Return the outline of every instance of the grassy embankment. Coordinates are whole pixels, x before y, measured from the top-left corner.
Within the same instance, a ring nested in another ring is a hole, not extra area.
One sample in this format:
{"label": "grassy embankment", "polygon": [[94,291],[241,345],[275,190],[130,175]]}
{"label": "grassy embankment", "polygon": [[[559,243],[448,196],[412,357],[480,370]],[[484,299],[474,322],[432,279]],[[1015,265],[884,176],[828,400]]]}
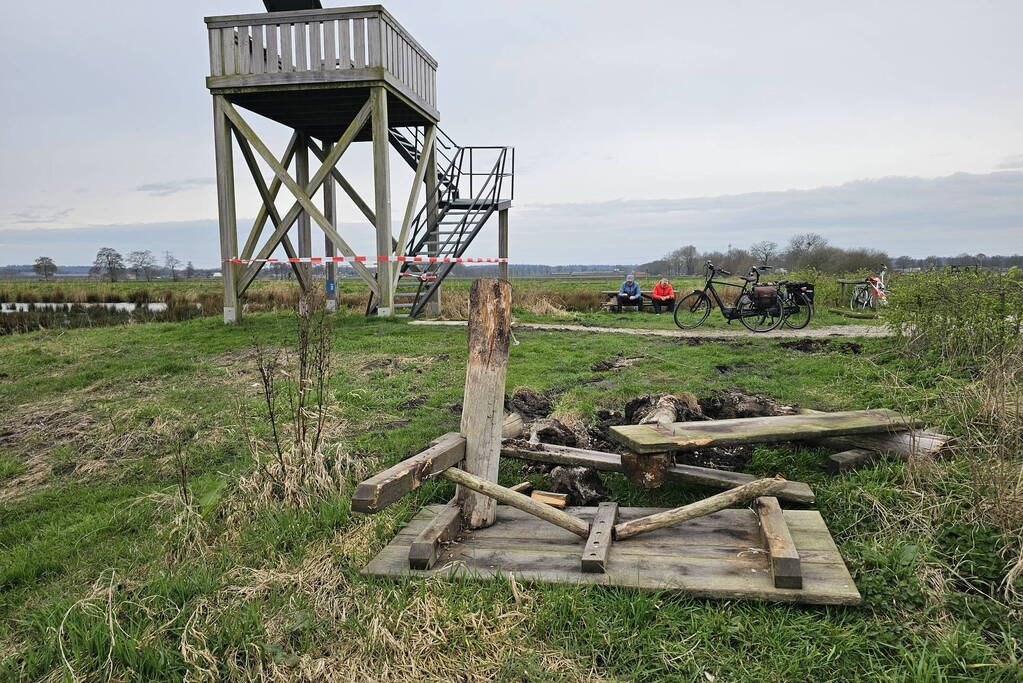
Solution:
{"label": "grassy embankment", "polygon": [[[985,462],[967,450],[942,463],[883,463],[836,478],[821,471],[822,451],[797,447],[757,448],[747,471],[807,481],[865,600],[861,608],[813,608],[698,600],[683,595],[618,589],[437,581],[391,582],[361,578],[357,571],[423,504],[448,500],[451,486],[434,482],[373,518],[350,512],[347,483],[340,494],[300,507],[239,501],[239,480],[253,473],[247,435],[266,440],[252,342],[291,347],[296,326],[291,315],[253,314],[239,327],[224,327],[215,319],[20,335],[0,339],[4,363],[0,397],[0,671],[6,678],[60,680],[70,673],[87,678],[238,679],[250,677],[361,680],[523,679],[736,680],[1018,680],[1023,650],[1020,604],[1002,581],[1019,550],[1018,520],[997,496],[978,486]],[[597,409],[619,409],[638,393],[690,391],[699,396],[734,387],[819,410],[887,406],[921,415],[935,428],[972,435],[948,397],[973,395],[972,373],[907,352],[890,340],[864,340],[861,355],[838,345],[813,355],[786,349],[766,339],[692,346],[669,339],[522,331],[512,352],[508,383],[551,392],[557,416],[591,420]],[[336,318],[335,365],[327,390],[339,416],[324,449],[349,468],[346,482],[417,451],[442,432],[456,429],[464,366],[464,329],[415,327],[353,315]],[[674,485],[643,493],[615,475],[605,476],[613,500],[629,505],[676,505],[705,496],[709,491]],[[590,365],[620,353],[643,358],[613,373],[593,372]],[[500,481],[510,485],[522,479],[517,463],[503,463]],[[184,515],[180,494],[196,503]]]}

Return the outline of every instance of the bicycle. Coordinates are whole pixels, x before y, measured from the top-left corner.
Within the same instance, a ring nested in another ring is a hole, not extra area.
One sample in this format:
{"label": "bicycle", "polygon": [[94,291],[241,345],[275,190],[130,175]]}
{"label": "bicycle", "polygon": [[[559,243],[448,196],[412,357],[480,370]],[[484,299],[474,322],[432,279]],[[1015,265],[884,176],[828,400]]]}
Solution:
{"label": "bicycle", "polygon": [[[682,330],[694,329],[704,323],[709,316],[713,306],[711,297],[729,324],[734,320],[739,320],[742,325],[753,332],[766,332],[777,328],[785,318],[785,305],[776,285],[759,285],[759,268],[751,267],[749,276],[737,276],[744,281],[742,285],[713,279],[719,274],[726,277],[733,277],[732,273],[717,267],[708,261],[704,264],[708,274],[704,288],[694,290],[675,305],[674,322]],[[714,285],[733,287],[741,290],[734,306],[725,306]]]}
{"label": "bicycle", "polygon": [[810,322],[815,312],[814,303],[814,284],[806,281],[792,282],[783,280],[776,283],[782,293],[785,315],[783,324],[790,329],[804,329]]}
{"label": "bicycle", "polygon": [[887,294],[888,290],[884,280],[888,269],[886,265],[882,265],[879,275],[866,277],[864,283],[855,286],[850,302],[850,309],[855,311],[869,308],[875,311],[882,305],[888,305]]}

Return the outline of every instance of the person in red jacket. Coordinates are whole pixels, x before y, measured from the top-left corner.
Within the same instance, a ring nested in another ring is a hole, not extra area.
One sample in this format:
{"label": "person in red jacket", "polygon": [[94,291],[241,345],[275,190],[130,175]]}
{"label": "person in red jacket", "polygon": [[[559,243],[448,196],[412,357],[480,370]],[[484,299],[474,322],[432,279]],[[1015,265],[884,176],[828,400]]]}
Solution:
{"label": "person in red jacket", "polygon": [[665,307],[669,313],[674,311],[675,298],[673,288],[667,279],[663,277],[655,286],[652,292],[651,296],[655,313],[659,314],[661,311],[661,307]]}

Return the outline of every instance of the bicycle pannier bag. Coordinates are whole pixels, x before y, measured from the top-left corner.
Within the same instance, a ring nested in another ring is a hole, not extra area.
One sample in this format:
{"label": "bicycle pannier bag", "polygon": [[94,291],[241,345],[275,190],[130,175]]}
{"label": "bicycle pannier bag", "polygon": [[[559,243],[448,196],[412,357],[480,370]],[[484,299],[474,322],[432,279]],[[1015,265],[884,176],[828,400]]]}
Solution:
{"label": "bicycle pannier bag", "polygon": [[811,304],[814,303],[815,289],[815,284],[805,281],[801,281],[799,282],[791,282],[786,285],[787,292],[793,295],[801,292]]}
{"label": "bicycle pannier bag", "polygon": [[762,285],[753,287],[753,295],[757,306],[761,308],[765,308],[773,306],[777,303],[778,288],[775,286]]}

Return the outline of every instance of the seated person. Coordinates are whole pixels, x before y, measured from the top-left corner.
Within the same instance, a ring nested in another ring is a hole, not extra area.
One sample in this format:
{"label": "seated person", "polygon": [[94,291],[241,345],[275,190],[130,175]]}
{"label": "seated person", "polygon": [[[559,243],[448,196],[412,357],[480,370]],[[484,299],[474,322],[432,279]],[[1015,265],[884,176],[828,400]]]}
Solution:
{"label": "seated person", "polygon": [[673,312],[675,301],[673,289],[667,278],[663,278],[655,285],[651,296],[655,313],[659,314],[663,306],[669,313]]}
{"label": "seated person", "polygon": [[616,296],[617,303],[616,308],[616,312],[621,312],[623,305],[636,306],[641,310],[643,301],[641,291],[639,284],[635,282],[634,274],[630,273],[622,284]]}

